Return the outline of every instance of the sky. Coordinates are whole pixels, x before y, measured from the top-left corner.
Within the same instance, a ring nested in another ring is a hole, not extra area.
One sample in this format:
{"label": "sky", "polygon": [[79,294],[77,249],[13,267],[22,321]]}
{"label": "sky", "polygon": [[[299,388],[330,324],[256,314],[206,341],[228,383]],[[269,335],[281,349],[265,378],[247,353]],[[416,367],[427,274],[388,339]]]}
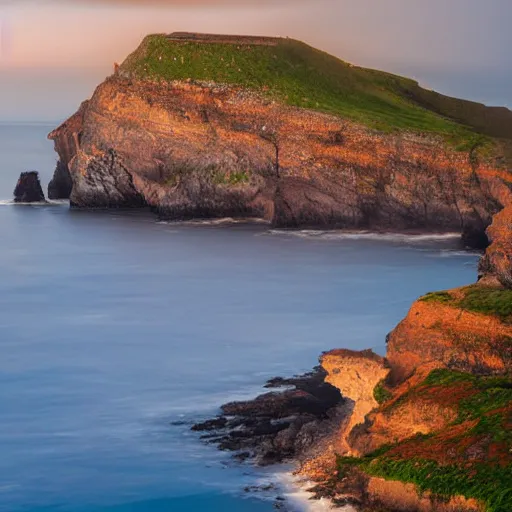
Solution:
{"label": "sky", "polygon": [[114,62],[121,62],[148,33],[182,31],[287,36],[302,40],[354,64],[386,70],[418,79],[422,85],[443,93],[495,105],[512,106],[512,31],[508,28],[512,15],[512,0],[0,0],[0,121],[60,121],[74,112],[82,100],[90,96],[96,86],[112,71]]}

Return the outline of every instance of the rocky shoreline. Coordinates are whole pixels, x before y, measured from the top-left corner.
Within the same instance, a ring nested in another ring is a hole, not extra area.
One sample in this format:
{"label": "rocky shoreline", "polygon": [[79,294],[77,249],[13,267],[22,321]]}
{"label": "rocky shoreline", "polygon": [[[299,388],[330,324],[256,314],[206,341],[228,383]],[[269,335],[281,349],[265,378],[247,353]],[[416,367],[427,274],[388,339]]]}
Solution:
{"label": "rocky shoreline", "polygon": [[235,452],[235,459],[242,461],[249,460],[259,465],[267,465],[300,460],[332,430],[333,425],[338,425],[347,414],[347,410],[350,406],[337,389],[325,382],[326,372],[319,366],[310,373],[290,378],[277,377],[267,382],[265,387],[273,390],[248,401],[232,402],[221,406],[222,415],[193,426],[192,430],[201,433],[202,440],[223,450]]}

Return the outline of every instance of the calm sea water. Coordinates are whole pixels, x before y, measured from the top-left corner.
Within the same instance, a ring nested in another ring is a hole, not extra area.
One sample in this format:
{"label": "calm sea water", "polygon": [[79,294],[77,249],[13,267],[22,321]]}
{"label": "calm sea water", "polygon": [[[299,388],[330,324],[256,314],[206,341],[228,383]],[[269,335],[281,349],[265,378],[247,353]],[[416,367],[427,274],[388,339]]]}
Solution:
{"label": "calm sea water", "polygon": [[405,315],[412,300],[426,292],[474,281],[477,256],[461,252],[455,239],[347,236],[337,233],[271,231],[267,226],[204,226],[161,224],[150,215],[69,211],[68,205],[16,206],[7,204],[20,170],[38,169],[46,185],[55,162],[51,143],[44,139],[51,126],[0,126],[0,416],[0,511],[91,512],[178,512],[185,511],[262,512],[272,510],[272,503],[243,494],[243,487],[269,475],[230,463],[229,456],[202,444],[187,424],[215,413],[220,403],[257,394],[267,378],[304,371],[314,366],[321,351],[337,347],[384,350],[385,335]]}

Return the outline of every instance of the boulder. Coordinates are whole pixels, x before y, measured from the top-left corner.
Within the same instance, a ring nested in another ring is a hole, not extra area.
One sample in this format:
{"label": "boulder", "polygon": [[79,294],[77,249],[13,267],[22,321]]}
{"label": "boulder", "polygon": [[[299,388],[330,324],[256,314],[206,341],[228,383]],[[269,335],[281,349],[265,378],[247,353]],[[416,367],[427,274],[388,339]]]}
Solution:
{"label": "boulder", "polygon": [[15,188],[14,193],[14,201],[17,203],[45,202],[45,197],[40,183],[38,171],[29,171],[27,172],[22,172]]}

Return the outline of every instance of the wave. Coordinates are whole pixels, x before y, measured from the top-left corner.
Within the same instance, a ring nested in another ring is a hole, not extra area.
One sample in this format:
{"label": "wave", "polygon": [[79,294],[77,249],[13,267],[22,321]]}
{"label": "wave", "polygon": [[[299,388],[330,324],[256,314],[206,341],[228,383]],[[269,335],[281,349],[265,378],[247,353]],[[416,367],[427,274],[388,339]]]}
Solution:
{"label": "wave", "polygon": [[355,508],[349,505],[339,507],[334,505],[331,500],[324,498],[318,500],[312,499],[314,494],[307,490],[314,486],[314,483],[299,478],[295,476],[290,472],[282,472],[275,475],[278,484],[283,490],[283,494],[286,500],[290,505],[292,510],[299,512],[318,512],[334,510],[338,510],[346,512],[358,512]]}
{"label": "wave", "polygon": [[64,206],[62,205],[69,206],[69,200],[53,200],[33,202],[15,202],[11,199],[9,200],[0,200],[0,206]]}
{"label": "wave", "polygon": [[484,251],[480,251],[468,249],[469,250],[442,250],[438,253],[431,255],[431,257],[444,258],[462,257],[466,258],[471,257],[481,257],[483,252]]}
{"label": "wave", "polygon": [[270,236],[285,236],[323,240],[369,240],[386,241],[405,242],[409,243],[420,242],[456,240],[461,238],[460,233],[453,232],[445,233],[434,233],[420,234],[406,233],[384,232],[383,233],[367,231],[351,231],[329,230],[298,230],[272,229],[263,234]]}
{"label": "wave", "polygon": [[224,217],[226,218],[206,219],[194,219],[182,221],[177,220],[175,221],[160,221],[157,223],[167,225],[190,226],[219,226],[223,225],[244,224],[264,224],[268,226],[269,222],[263,219],[257,218],[240,218]]}

